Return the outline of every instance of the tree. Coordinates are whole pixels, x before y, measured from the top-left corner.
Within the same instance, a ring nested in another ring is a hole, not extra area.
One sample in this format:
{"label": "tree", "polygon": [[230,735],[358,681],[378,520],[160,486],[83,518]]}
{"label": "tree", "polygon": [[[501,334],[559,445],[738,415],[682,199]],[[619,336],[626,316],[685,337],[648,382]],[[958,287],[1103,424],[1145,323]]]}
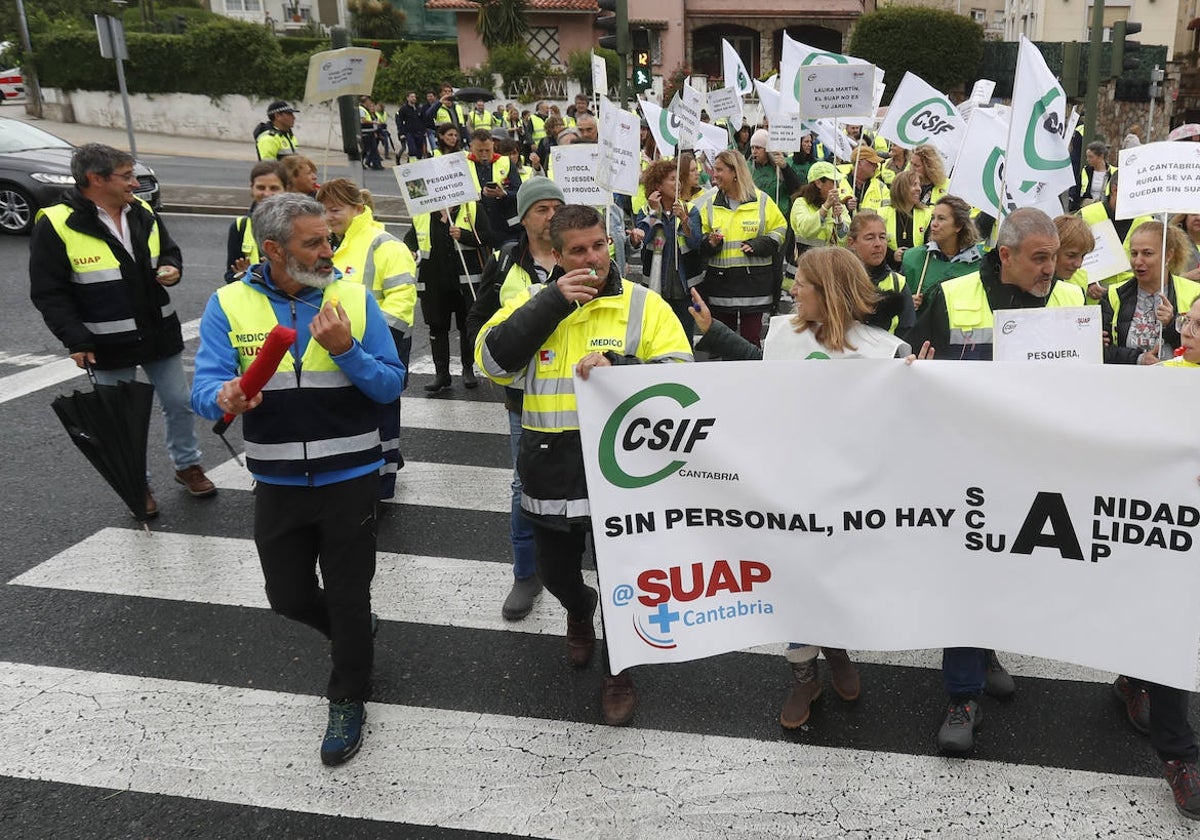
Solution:
{"label": "tree", "polygon": [[351,15],[353,28],[359,38],[367,38],[389,40],[399,39],[404,33],[406,25],[406,15],[404,11],[394,6],[387,0],[347,0],[346,6]]}
{"label": "tree", "polygon": [[479,6],[479,11],[476,28],[485,46],[490,50],[496,47],[514,44],[522,44],[524,35],[528,32],[527,7],[526,0],[471,0]]}
{"label": "tree", "polygon": [[887,82],[885,101],[889,100],[906,72],[911,71],[939,90],[947,93],[974,78],[983,55],[983,27],[968,18],[948,11],[921,7],[901,7],[893,6],[880,9],[860,17],[852,31],[848,47],[849,54],[871,62],[885,71]]}

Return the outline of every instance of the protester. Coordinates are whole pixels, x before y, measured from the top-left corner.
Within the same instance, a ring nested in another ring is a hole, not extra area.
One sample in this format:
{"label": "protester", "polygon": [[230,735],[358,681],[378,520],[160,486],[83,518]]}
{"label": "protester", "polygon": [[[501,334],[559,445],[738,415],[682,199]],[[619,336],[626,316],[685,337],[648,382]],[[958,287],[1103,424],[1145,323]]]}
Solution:
{"label": "protester", "polygon": [[[518,195],[518,215],[521,226],[521,235],[517,242],[505,245],[489,259],[482,276],[478,297],[468,316],[469,341],[474,347],[480,329],[505,303],[522,295],[530,286],[556,281],[563,271],[555,259],[549,232],[553,216],[564,203],[562,192],[554,182],[539,176],[525,183]],[[521,620],[530,613],[543,585],[536,573],[532,526],[521,510],[522,483],[516,467],[522,431],[521,420],[522,393],[519,389],[505,386],[505,404],[509,415],[510,447],[513,469],[510,521],[514,582],[502,605],[502,617],[509,621]]]}
{"label": "protester", "polygon": [[1059,238],[1060,246],[1056,260],[1055,277],[1078,286],[1084,291],[1088,303],[1097,303],[1105,294],[1105,286],[1097,280],[1090,279],[1088,273],[1082,266],[1085,258],[1095,247],[1095,237],[1086,221],[1073,214],[1063,214],[1054,219]]}
{"label": "protester", "polygon": [[293,132],[297,110],[285,101],[280,100],[270,103],[267,110],[268,123],[259,125],[255,132],[255,139],[257,155],[260,160],[280,159],[298,153],[298,142]]}
{"label": "protester", "polygon": [[[889,331],[902,337],[916,324],[915,308],[903,277],[891,269],[887,261],[889,246],[885,219],[874,211],[864,210],[856,214],[850,224],[846,245],[862,262],[871,280],[883,295],[898,295],[901,302],[898,313],[886,327]],[[890,304],[889,309],[896,307]]]}
{"label": "protester", "polygon": [[843,196],[843,200],[851,215],[861,209],[869,209],[877,211],[887,203],[889,191],[887,186],[882,179],[878,177],[878,170],[882,160],[876,151],[868,145],[859,145],[853,152],[850,163],[838,168],[848,182],[850,191]]}
{"label": "protester", "polygon": [[841,179],[836,167],[832,163],[821,161],[811,165],[808,174],[809,180],[793,204],[790,216],[790,226],[795,236],[798,249],[802,252],[809,248],[838,244],[846,235],[848,230],[849,215],[841,199],[838,187]]}
{"label": "protester", "polygon": [[971,207],[957,196],[944,196],[935,203],[930,219],[925,245],[914,247],[906,251],[900,267],[916,307],[921,308],[924,295],[944,281],[978,271],[982,253],[978,243],[979,236],[971,216]]}
{"label": "protester", "polygon": [[551,160],[551,150],[557,143],[557,137],[564,127],[561,117],[551,116],[544,121],[544,128],[545,136],[540,139],[534,152],[529,155],[529,162],[535,173],[547,173]]}
{"label": "protester", "polygon": [[297,154],[284,157],[281,162],[287,173],[285,184],[286,191],[315,197],[320,185],[317,178],[318,172],[316,164],[310,159],[305,156]]}
{"label": "protester", "polygon": [[[411,351],[413,318],[416,301],[416,263],[410,250],[374,219],[369,193],[347,179],[334,179],[322,186],[317,197],[326,210],[326,222],[337,243],[333,257],[334,266],[348,282],[360,282],[367,288],[378,305],[392,336],[399,360],[407,371]],[[403,463],[399,445],[400,421],[400,402],[398,398],[394,403],[381,408],[379,428],[384,463],[381,472],[379,500],[394,498],[397,472]]]}
{"label": "protester", "polygon": [[[592,208],[570,204],[555,211],[550,230],[554,256],[564,273],[553,283],[531,287],[504,305],[483,327],[476,342],[476,359],[483,373],[502,386],[522,382],[524,394],[519,470],[523,484],[522,507],[533,523],[538,573],[544,585],[567,610],[567,644],[569,660],[576,668],[588,665],[596,643],[594,617],[598,603],[597,591],[584,583],[581,566],[590,524],[573,374],[586,380],[594,367],[692,360],[691,349],[674,314],[657,294],[619,277],[608,254],[608,237],[601,216]],[[623,725],[631,719],[637,701],[629,674],[609,674],[607,646],[603,646],[604,678],[601,699],[603,718],[609,725]],[[586,347],[608,347],[603,353]]]}
{"label": "protester", "polygon": [[[1108,288],[1101,300],[1102,321],[1110,340],[1104,349],[1105,363],[1152,365],[1165,358],[1169,358],[1182,339],[1175,325],[1177,311],[1187,312],[1200,293],[1200,283],[1178,275],[1184,264],[1189,243],[1186,235],[1176,226],[1167,226],[1167,246],[1164,261],[1162,246],[1164,231],[1161,221],[1152,221],[1141,225],[1132,232],[1130,243],[1131,278]],[[1164,262],[1168,273],[1164,293],[1163,272]]]}
{"label": "protester", "polygon": [[[320,753],[324,765],[344,763],[360,749],[372,671],[375,618],[370,609],[370,587],[375,568],[377,475],[383,463],[378,435],[379,408],[399,399],[405,372],[378,306],[361,284],[341,280],[334,268],[322,206],[306,196],[285,193],[262,201],[253,214],[253,226],[263,260],[239,282],[223,287],[210,299],[201,322],[201,344],[196,356],[192,404],[198,413],[214,421],[226,414],[242,415],[247,465],[255,480],[254,535],[272,610],[308,625],[330,639],[333,665],[326,690],[329,718]],[[241,336],[260,337],[280,323],[297,328],[296,344],[283,358],[269,388],[248,399],[240,382],[263,340],[243,341]]]}
{"label": "protester", "polygon": [[488,218],[487,233],[494,238],[484,240],[485,244],[496,248],[508,241],[516,241],[520,233],[520,224],[510,225],[509,220],[515,217],[517,209],[517,193],[521,184],[520,173],[512,168],[510,159],[495,152],[494,139],[487,129],[476,129],[471,137],[468,159],[472,165],[472,173],[476,188],[480,191],[479,208]]}
{"label": "protester", "polygon": [[362,96],[359,100],[359,118],[360,124],[362,169],[383,170],[380,150],[379,125],[375,118],[375,104],[369,96]]}
{"label": "protester", "polygon": [[753,130],[749,124],[743,123],[737,130],[734,135],[733,144],[734,149],[745,159],[749,159],[751,152],[751,141]]}
{"label": "protester", "polygon": [[755,186],[761,191],[772,197],[780,211],[787,218],[793,199],[804,185],[789,166],[783,154],[779,152],[768,152],[767,147],[769,136],[766,130],[758,129],[751,137],[751,153],[748,164]]}
{"label": "protester", "polygon": [[1160,363],[1164,367],[1200,367],[1200,299],[1194,302],[1188,312],[1177,320],[1177,328],[1181,337],[1180,354]]}
{"label": "protester", "polygon": [[479,100],[474,103],[473,108],[466,114],[465,126],[469,137],[479,130],[489,133],[498,125],[498,121],[494,114],[487,110],[485,101]]}
{"label": "protester", "polygon": [[907,149],[895,143],[890,143],[888,157],[880,169],[879,175],[889,187],[899,173],[905,171],[908,166],[909,154]]}
{"label": "protester", "polygon": [[436,142],[432,153],[433,157],[457,153],[460,149],[459,144],[459,129],[450,122],[438,124],[436,131]]}
{"label": "protester", "polygon": [[921,203],[927,206],[933,206],[947,193],[948,181],[941,156],[933,145],[925,144],[913,149],[908,166],[918,175],[921,185]]}
{"label": "protester", "polygon": [[1085,164],[1080,175],[1080,187],[1078,200],[1069,208],[1073,211],[1092,203],[1106,204],[1111,191],[1111,179],[1117,168],[1108,164],[1107,160],[1108,148],[1107,144],[1101,141],[1095,141],[1086,145],[1084,152]]}
{"label": "protester", "polygon": [[1200,214],[1179,214],[1172,219],[1172,223],[1178,226],[1186,234],[1191,247],[1187,250],[1182,272],[1183,276],[1193,280],[1200,280]]}
{"label": "protester", "polygon": [[775,257],[786,237],[787,222],[769,196],[755,188],[744,158],[732,150],[724,150],[715,157],[713,178],[716,189],[705,194],[696,202],[705,236],[700,252],[706,260],[706,271],[701,290],[715,316],[753,343],[760,344],[763,325],[763,313],[770,311],[777,297],[781,279],[777,273]]}
{"label": "protester", "polygon": [[[102,144],[88,143],[74,149],[70,164],[74,183],[61,202],[41,210],[30,237],[30,296],[50,330],[63,344],[78,368],[91,368],[98,384],[108,385],[135,380],[139,366],[153,386],[165,418],[167,450],[175,468],[175,480],[196,498],[214,496],[218,490],[203,471],[182,356],[184,347],[180,322],[166,289],[181,282],[182,255],[160,218],[148,204],[135,196],[134,158],[126,152]],[[147,516],[158,515],[158,503],[148,487],[145,500]]]}
{"label": "protester", "polygon": [[801,136],[800,145],[800,150],[793,153],[789,160],[789,165],[799,178],[802,185],[810,180],[809,173],[811,166],[823,158],[819,154],[815,137],[812,133],[806,132]]}
{"label": "protester", "polygon": [[[457,144],[463,144],[469,135],[466,118],[467,114],[461,103],[455,102],[453,87],[447,83],[441,83],[437,101],[426,107],[426,118],[431,121],[433,125],[439,127],[447,123],[451,124],[457,130],[454,139]],[[438,129],[439,140],[443,139],[442,132]],[[461,150],[461,146],[456,146],[455,151]]]}
{"label": "protester", "polygon": [[[634,245],[642,247],[641,266],[646,285],[662,296],[679,319],[689,341],[692,337],[693,322],[690,314],[692,303],[690,290],[703,280],[704,268],[700,250],[703,234],[699,210],[682,199],[677,192],[676,160],[660,159],[650,164],[643,173],[641,182],[646,192],[648,210],[638,218],[636,227],[631,235]],[[681,158],[679,166],[685,165]]]}
{"label": "protester", "polygon": [[238,217],[231,223],[227,240],[227,268],[224,275],[224,282],[229,283],[240,278],[252,264],[260,262],[249,217],[258,202],[265,198],[286,191],[288,183],[288,172],[283,162],[275,160],[259,161],[250,171],[251,204],[247,215]]}
{"label": "protester", "polygon": [[888,233],[888,263],[897,268],[901,267],[904,254],[911,248],[925,244],[927,230],[932,217],[932,210],[920,202],[921,188],[918,177],[913,171],[905,171],[895,177],[890,188],[890,204],[880,208],[879,213],[885,221]]}
{"label": "protester", "polygon": [[406,102],[400,106],[397,115],[398,148],[396,158],[397,164],[401,163],[403,158],[414,160],[425,157],[427,145],[427,129],[415,90],[406,93]]}

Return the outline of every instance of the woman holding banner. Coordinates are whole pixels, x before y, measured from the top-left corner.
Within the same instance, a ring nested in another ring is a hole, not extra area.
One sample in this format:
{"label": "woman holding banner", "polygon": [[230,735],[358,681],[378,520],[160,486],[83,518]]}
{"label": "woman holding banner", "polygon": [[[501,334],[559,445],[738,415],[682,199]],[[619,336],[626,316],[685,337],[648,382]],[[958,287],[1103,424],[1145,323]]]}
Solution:
{"label": "woman holding banner", "polygon": [[[1186,235],[1176,226],[1167,226],[1165,260],[1163,252],[1164,227],[1161,221],[1149,221],[1136,228],[1130,237],[1130,257],[1132,277],[1124,282],[1109,287],[1107,294],[1101,301],[1103,324],[1107,327],[1109,342],[1104,349],[1104,363],[1154,365],[1162,358],[1168,358],[1181,341],[1175,322],[1176,311],[1188,311],[1200,294],[1200,283],[1179,276],[1190,244]],[[1163,282],[1164,264],[1170,275],[1169,282]]]}
{"label": "woman holding banner", "polygon": [[915,148],[912,153],[909,168],[918,175],[921,186],[921,203],[930,207],[948,192],[948,181],[942,159],[935,147],[928,143]]}
{"label": "woman holding banner", "polygon": [[907,250],[901,262],[901,270],[916,307],[920,308],[923,295],[946,280],[966,275],[978,271],[982,253],[978,244],[979,235],[971,216],[971,207],[957,196],[944,196],[934,205],[925,244]]}
{"label": "woman holding banner", "polygon": [[787,222],[773,200],[755,187],[745,159],[735,151],[726,149],[716,155],[713,170],[714,189],[702,195],[696,203],[704,236],[701,245],[701,256],[706,259],[706,273],[701,288],[716,317],[756,345],[761,343],[764,313],[770,311],[776,301],[781,280],[775,257],[786,238]]}
{"label": "woman holding banner", "polygon": [[901,172],[893,181],[890,189],[891,205],[881,207],[879,213],[884,218],[887,228],[889,263],[899,269],[904,255],[911,247],[923,245],[932,215],[932,210],[921,202],[921,185],[915,171]]}
{"label": "woman holding banner", "polygon": [[[743,339],[711,315],[700,296],[693,291],[695,307],[691,314],[703,336],[695,347],[728,360],[779,360],[877,358],[913,358],[909,345],[889,333],[886,327],[899,312],[899,295],[884,296],[872,283],[860,261],[849,251],[835,247],[817,247],[806,252],[799,260],[792,295],[796,304],[796,315],[774,317],[763,349]],[[811,705],[822,693],[817,660],[822,651],[830,668],[832,688],[844,701],[854,702],[861,694],[861,680],[846,650],[792,642],[785,653],[794,681],[781,709],[780,724],[789,730],[801,727],[810,719]],[[919,357],[929,359],[932,355],[926,346]]]}

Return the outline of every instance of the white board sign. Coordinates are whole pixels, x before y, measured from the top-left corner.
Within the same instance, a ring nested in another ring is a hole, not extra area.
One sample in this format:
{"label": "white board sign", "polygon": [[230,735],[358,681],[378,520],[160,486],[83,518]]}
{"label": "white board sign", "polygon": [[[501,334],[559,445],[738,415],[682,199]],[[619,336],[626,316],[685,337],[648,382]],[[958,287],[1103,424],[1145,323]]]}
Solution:
{"label": "white board sign", "polygon": [[1143,215],[1156,215],[1162,213],[1200,213],[1200,143],[1161,141],[1121,150],[1119,156],[1119,171],[1116,219],[1130,219]]}
{"label": "white board sign", "polygon": [[867,64],[830,64],[804,67],[800,73],[800,114],[807,119],[856,117],[871,117],[874,113],[874,66]]}
{"label": "white board sign", "polygon": [[1009,310],[999,310],[994,313],[993,356],[994,361],[1049,362],[1060,364],[1102,364],[1101,309],[1095,306],[1076,307],[1052,307]]}
{"label": "white board sign", "polygon": [[1090,282],[1099,282],[1130,270],[1129,259],[1112,221],[1105,219],[1090,226],[1095,240],[1095,248],[1084,257],[1082,266],[1087,272]]}
{"label": "white board sign", "polygon": [[741,97],[735,88],[729,87],[708,92],[708,110],[712,120],[730,119],[732,124],[739,125],[743,113]]}
{"label": "white board sign", "polygon": [[610,193],[602,188],[596,180],[600,150],[599,144],[573,144],[565,146],[554,146],[551,151],[551,172],[552,178],[562,191],[566,204],[581,204],[594,207],[607,207],[611,199]]}
{"label": "white board sign", "polygon": [[414,216],[458,205],[466,201],[478,200],[479,194],[470,170],[471,164],[465,153],[460,152],[411,162],[395,167],[393,171],[410,216]]}
{"label": "white board sign", "polygon": [[616,106],[604,96],[600,103],[600,120],[598,146],[600,150],[595,177],[598,185],[605,190],[631,196],[636,194],[640,178],[639,127],[640,121],[637,115]]}
{"label": "white board sign", "polygon": [[323,102],[345,95],[370,95],[373,89],[376,72],[382,53],[374,48],[347,47],[313,54],[309,61],[304,100],[308,102]]}

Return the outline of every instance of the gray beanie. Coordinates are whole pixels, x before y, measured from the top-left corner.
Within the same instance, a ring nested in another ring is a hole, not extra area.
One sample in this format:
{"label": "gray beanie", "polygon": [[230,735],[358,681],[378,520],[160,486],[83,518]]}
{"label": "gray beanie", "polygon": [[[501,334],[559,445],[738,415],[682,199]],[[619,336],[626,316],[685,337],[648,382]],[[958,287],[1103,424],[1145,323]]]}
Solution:
{"label": "gray beanie", "polygon": [[541,176],[534,176],[523,182],[517,191],[517,217],[518,221],[524,218],[530,207],[540,200],[555,200],[565,203],[564,195],[556,183],[547,177]]}

